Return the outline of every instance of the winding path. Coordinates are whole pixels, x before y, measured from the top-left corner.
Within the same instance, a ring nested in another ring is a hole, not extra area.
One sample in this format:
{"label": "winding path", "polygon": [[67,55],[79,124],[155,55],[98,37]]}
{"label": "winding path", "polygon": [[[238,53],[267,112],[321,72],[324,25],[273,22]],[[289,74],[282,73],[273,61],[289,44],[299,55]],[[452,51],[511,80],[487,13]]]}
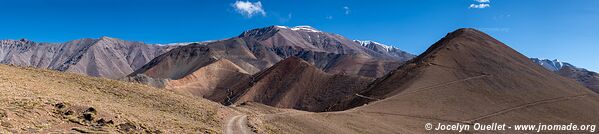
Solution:
{"label": "winding path", "polygon": [[460,79],[456,80],[442,83],[425,87],[414,89],[416,90],[404,93],[400,93],[398,96],[402,96],[404,95],[416,93],[425,91],[435,89],[439,87],[447,86],[450,85],[455,84],[460,82],[464,82],[469,80],[482,78],[487,77],[493,76],[489,74],[485,74],[483,75],[476,76]]}
{"label": "winding path", "polygon": [[238,115],[233,117],[228,120],[226,126],[225,124],[225,129],[224,133],[227,134],[254,134],[248,126],[248,122],[247,115]]}

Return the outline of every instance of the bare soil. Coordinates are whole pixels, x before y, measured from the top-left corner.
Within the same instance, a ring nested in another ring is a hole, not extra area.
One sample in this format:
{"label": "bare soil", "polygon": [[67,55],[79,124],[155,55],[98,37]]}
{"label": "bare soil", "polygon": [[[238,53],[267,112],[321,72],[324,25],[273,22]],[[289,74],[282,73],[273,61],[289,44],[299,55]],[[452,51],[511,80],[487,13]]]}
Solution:
{"label": "bare soil", "polygon": [[125,83],[120,81],[88,77],[80,75],[39,69],[25,68],[4,65],[0,65],[0,133],[71,133],[75,132],[82,133],[222,133],[223,118],[229,116],[230,109],[213,102],[200,98],[177,94],[173,92],[138,84]]}

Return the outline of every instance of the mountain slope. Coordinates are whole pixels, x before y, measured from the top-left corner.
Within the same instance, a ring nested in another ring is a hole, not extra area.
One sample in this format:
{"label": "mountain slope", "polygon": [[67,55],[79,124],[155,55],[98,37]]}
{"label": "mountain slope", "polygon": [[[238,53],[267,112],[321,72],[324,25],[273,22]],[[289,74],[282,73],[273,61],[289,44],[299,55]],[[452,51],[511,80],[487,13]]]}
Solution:
{"label": "mountain slope", "polygon": [[187,93],[194,96],[206,97],[211,96],[215,92],[227,92],[228,88],[232,85],[236,84],[241,81],[249,80],[250,76],[247,72],[231,62],[225,59],[221,59],[210,64],[197,70],[189,75],[177,80],[168,81],[166,87],[167,88],[179,92]]}
{"label": "mountain slope", "polygon": [[103,77],[114,79],[123,77],[144,65],[152,59],[174,47],[174,46],[147,45],[140,42],[131,42],[113,38],[106,37],[102,37],[98,39],[81,39],[59,44],[43,43],[38,43],[24,39],[20,40],[4,40],[0,41],[0,63],[5,64],[43,68],[76,73],[86,74],[90,76]]}
{"label": "mountain slope", "polygon": [[13,67],[15,66],[0,65],[0,104],[0,133],[220,133],[223,122],[222,118],[232,111],[213,102],[200,98],[185,96],[139,84],[134,84],[100,78],[95,78],[74,74],[38,69]]}
{"label": "mountain slope", "polygon": [[[357,74],[370,77],[377,77],[382,75],[399,65],[403,60],[392,55],[384,54],[373,51],[339,35],[322,32],[308,26],[290,28],[282,26],[272,26],[270,27],[261,28],[246,31],[237,37],[213,42],[205,44],[194,44],[177,48],[161,56],[156,58],[148,64],[131,74],[130,76],[143,75],[153,78],[162,79],[179,79],[207,65],[213,60],[226,59],[237,65],[250,74],[253,74],[265,69],[288,57],[294,56],[299,57],[325,71],[335,73],[340,73]],[[352,69],[342,70],[340,66],[345,66]],[[359,59],[354,61],[351,59]],[[187,64],[189,62],[195,64]]]}
{"label": "mountain slope", "polygon": [[[481,123],[487,124],[494,123],[505,123],[509,125],[542,123],[547,124],[593,124],[599,119],[596,115],[599,111],[599,95],[591,91],[572,80],[557,75],[531,62],[528,58],[482,32],[472,29],[460,29],[449,34],[431,47],[424,53],[386,76],[379,79],[366,90],[339,105],[338,110],[351,109],[346,111],[327,113],[301,114],[299,115],[285,114],[274,117],[264,118],[266,124],[272,124],[267,128],[293,133],[425,133],[424,124],[429,123],[453,124],[458,123],[466,124]],[[469,131],[473,133],[531,133],[528,131]],[[331,125],[311,125],[319,122],[326,122]]]}
{"label": "mountain slope", "polygon": [[327,111],[337,102],[343,99],[342,97],[356,93],[367,86],[371,79],[366,77],[352,76],[336,74],[329,74],[322,71],[310,64],[297,57],[291,57],[278,63],[272,67],[253,76],[253,78],[246,81],[242,81],[232,89],[227,98],[216,98],[211,99],[224,103],[235,103],[239,104],[247,101],[257,102],[276,107],[285,108],[291,108],[309,111]]}
{"label": "mountain slope", "polygon": [[561,68],[557,73],[565,77],[571,78],[577,81],[582,84],[586,87],[598,93],[599,93],[599,74],[582,68],[578,68],[574,66],[569,65]]}
{"label": "mountain slope", "polygon": [[599,74],[595,72],[582,68],[579,68],[570,64],[565,62],[561,62],[556,59],[557,60],[550,60],[546,59],[542,60],[537,58],[531,58],[532,61],[542,66],[547,69],[557,73],[561,75],[562,76],[573,79],[584,85],[586,87],[598,93],[599,93]]}

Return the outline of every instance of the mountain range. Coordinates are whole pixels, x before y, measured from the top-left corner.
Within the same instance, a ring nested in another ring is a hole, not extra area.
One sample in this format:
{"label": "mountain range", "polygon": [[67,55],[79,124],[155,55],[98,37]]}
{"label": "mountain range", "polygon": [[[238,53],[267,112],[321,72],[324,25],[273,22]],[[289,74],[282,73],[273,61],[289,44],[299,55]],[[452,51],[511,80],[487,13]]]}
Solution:
{"label": "mountain range", "polygon": [[[396,48],[390,49],[379,49],[381,48],[390,48],[381,44],[371,44],[363,45],[340,35],[324,32],[308,26],[289,27],[281,26],[272,26],[245,31],[236,37],[201,44],[192,44],[178,47],[164,54],[157,57],[139,69],[130,74],[127,80],[145,83],[159,87],[182,91],[204,97],[211,98],[215,90],[220,91],[234,90],[233,83],[245,80],[244,78],[254,78],[249,76],[265,70],[279,62],[290,57],[297,57],[313,66],[317,69],[330,74],[355,75],[373,78],[382,76],[389,72],[414,56]],[[228,68],[228,73],[219,73],[206,77],[193,74],[202,74],[214,66],[222,66],[218,68]]]}
{"label": "mountain range", "polygon": [[[163,45],[147,44],[141,42],[121,40],[104,36],[96,39],[87,38],[70,41],[63,43],[39,43],[25,39],[17,40],[0,40],[0,63],[49,69],[84,74],[91,76],[120,79],[127,75],[136,75],[149,69],[151,64],[146,68],[140,68],[153,59],[175,48],[189,44],[195,44],[187,47],[179,48],[171,53],[185,49],[191,49],[202,46],[226,53],[213,53],[203,59],[222,58],[229,55],[232,61],[250,74],[258,72],[289,56],[295,56],[303,58],[321,69],[333,73],[343,73],[356,74],[369,77],[380,77],[404,61],[411,59],[414,55],[402,51],[397,48],[370,41],[370,43],[350,40],[339,35],[320,31],[309,26],[288,27],[282,26],[273,26],[245,31],[237,37],[216,41],[177,43],[172,43]],[[179,76],[152,76],[158,79],[178,79],[189,74],[196,69],[205,66],[205,64],[199,64]],[[344,65],[349,65],[348,68],[340,68]]]}
{"label": "mountain range", "polygon": [[39,43],[24,39],[18,40],[0,40],[0,63],[5,64],[34,67],[84,74],[91,76],[102,77],[114,79],[121,78],[129,74],[138,69],[157,56],[177,46],[150,45],[139,42],[133,42],[107,37],[102,37],[97,39],[86,38],[62,43]]}
{"label": "mountain range", "polygon": [[[428,48],[425,52],[417,56],[404,52],[397,48],[372,41],[351,40],[337,34],[324,32],[308,26],[287,27],[283,26],[271,26],[244,31],[236,37],[205,42],[179,43],[175,45],[156,45],[127,41],[108,37],[75,40],[64,43],[39,43],[27,40],[0,40],[0,63],[13,65],[0,65],[0,99],[5,101],[0,101],[0,133],[66,133],[70,132],[89,133],[341,133],[437,133],[423,128],[426,123],[459,124],[491,123],[524,124],[593,124],[599,120],[599,95],[593,84],[598,78],[596,73],[563,62],[529,58],[496,39],[476,29],[464,28],[451,32]],[[466,130],[466,133],[529,133],[533,131],[482,131]],[[95,78],[60,72],[72,72],[101,78]]]}
{"label": "mountain range", "polygon": [[532,61],[542,66],[547,69],[556,73],[562,76],[570,78],[575,80],[582,84],[588,88],[591,89],[596,92],[599,93],[599,74],[595,72],[582,68],[577,67],[571,64],[566,62],[562,62],[556,59],[554,60],[545,59],[531,58]]}

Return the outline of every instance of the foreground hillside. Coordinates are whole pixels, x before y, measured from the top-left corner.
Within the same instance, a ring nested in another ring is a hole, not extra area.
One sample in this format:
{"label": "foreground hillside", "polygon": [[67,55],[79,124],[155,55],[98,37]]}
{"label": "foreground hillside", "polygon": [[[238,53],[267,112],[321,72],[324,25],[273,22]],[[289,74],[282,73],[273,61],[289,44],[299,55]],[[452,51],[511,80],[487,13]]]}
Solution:
{"label": "foreground hillside", "polygon": [[179,95],[172,92],[137,84],[130,84],[118,81],[97,78],[87,77],[81,75],[36,69],[13,67],[15,66],[0,65],[0,133],[66,133],[77,132],[108,133],[221,133],[221,120],[229,110],[217,104],[203,99]]}
{"label": "foreground hillside", "polygon": [[[378,79],[366,90],[356,95],[348,96],[348,101],[343,101],[338,105],[340,109],[356,107],[345,111],[320,113],[284,112],[277,114],[257,114],[248,119],[254,120],[255,124],[262,124],[258,130],[269,132],[302,133],[434,133],[454,133],[450,131],[427,131],[424,127],[426,123],[443,124],[505,123],[509,125],[527,124],[567,124],[571,123],[581,125],[597,123],[599,110],[599,95],[586,88],[573,80],[555,74],[531,62],[528,58],[495,39],[479,31],[472,29],[461,29],[449,34],[429,48],[426,52],[384,77]],[[533,133],[537,131],[475,131],[471,130],[466,133]],[[558,133],[587,133],[590,131],[550,131]]]}

